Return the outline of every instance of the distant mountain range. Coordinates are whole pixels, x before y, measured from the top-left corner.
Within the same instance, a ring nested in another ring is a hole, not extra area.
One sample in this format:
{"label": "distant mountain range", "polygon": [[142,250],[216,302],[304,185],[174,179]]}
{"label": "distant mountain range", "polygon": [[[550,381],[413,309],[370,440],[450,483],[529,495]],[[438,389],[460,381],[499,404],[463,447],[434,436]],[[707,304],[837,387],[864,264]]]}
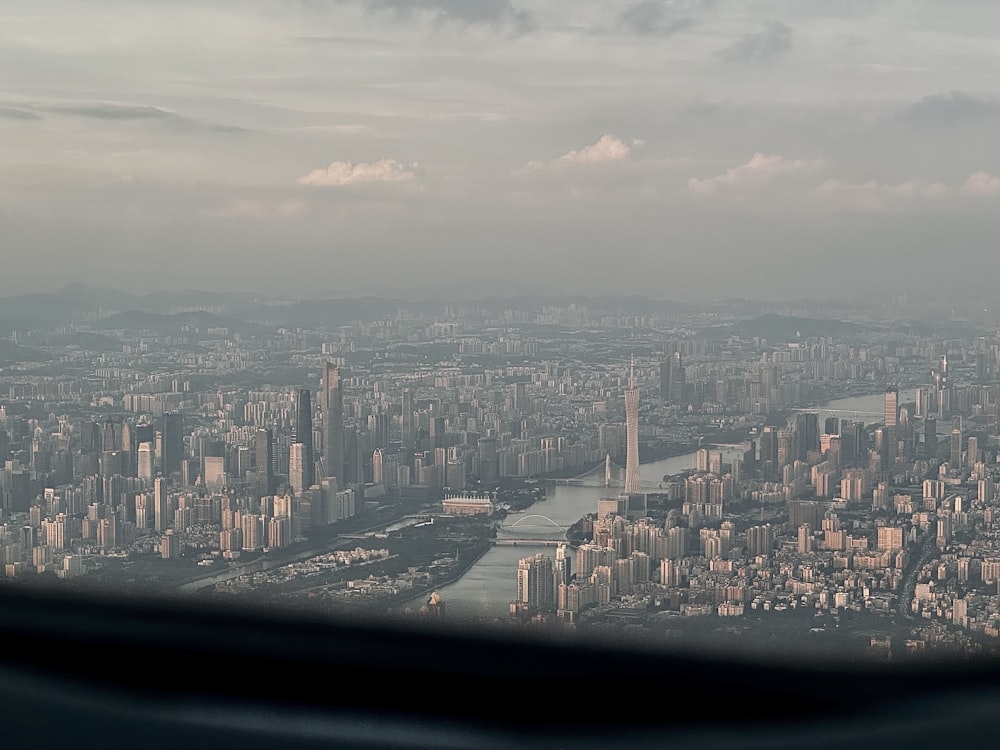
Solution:
{"label": "distant mountain range", "polygon": [[[409,300],[372,296],[352,298],[289,300],[253,293],[214,292],[201,290],[161,291],[140,294],[78,284],[69,285],[57,293],[32,293],[0,298],[0,337],[9,337],[12,332],[59,332],[72,336],[89,331],[147,331],[204,334],[207,328],[224,328],[248,337],[280,328],[334,329],[354,321],[369,322],[394,317],[400,310],[428,316],[441,311],[446,305],[478,309],[497,315],[508,309],[541,310],[543,306],[566,307],[572,304],[609,314],[650,315],[680,315],[705,311],[732,322],[707,330],[714,337],[764,338],[775,342],[820,336],[848,336],[871,327],[884,328],[886,324],[861,324],[841,319],[848,317],[859,321],[858,309],[814,299],[772,304],[737,298],[698,305],[635,296],[615,295],[592,297],[533,294],[462,299]],[[974,331],[965,321],[937,320],[897,324],[924,331]],[[69,339],[64,344],[87,346],[82,339]],[[89,343],[100,348],[112,345],[93,338]]]}

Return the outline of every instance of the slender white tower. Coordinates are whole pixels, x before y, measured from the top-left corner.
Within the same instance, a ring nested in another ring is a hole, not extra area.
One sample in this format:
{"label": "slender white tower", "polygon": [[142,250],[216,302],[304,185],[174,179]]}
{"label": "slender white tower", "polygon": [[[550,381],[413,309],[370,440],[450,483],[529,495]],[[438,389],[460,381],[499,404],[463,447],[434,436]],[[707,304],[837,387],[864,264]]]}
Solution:
{"label": "slender white tower", "polygon": [[626,441],[627,445],[625,481],[624,493],[629,494],[640,494],[641,481],[639,465],[638,444],[638,424],[639,390],[635,385],[634,376],[634,355],[630,363],[629,384],[625,391],[626,425]]}

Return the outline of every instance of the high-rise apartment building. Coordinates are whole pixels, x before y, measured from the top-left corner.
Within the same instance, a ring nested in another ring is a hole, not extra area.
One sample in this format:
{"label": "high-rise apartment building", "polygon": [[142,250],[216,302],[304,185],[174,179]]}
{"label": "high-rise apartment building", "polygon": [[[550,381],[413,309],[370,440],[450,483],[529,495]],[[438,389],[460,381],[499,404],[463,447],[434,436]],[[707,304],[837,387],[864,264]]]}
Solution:
{"label": "high-rise apartment building", "polygon": [[553,560],[541,552],[531,557],[523,558],[519,561],[517,575],[517,602],[527,606],[529,610],[547,611],[553,609],[555,604],[555,584]]}

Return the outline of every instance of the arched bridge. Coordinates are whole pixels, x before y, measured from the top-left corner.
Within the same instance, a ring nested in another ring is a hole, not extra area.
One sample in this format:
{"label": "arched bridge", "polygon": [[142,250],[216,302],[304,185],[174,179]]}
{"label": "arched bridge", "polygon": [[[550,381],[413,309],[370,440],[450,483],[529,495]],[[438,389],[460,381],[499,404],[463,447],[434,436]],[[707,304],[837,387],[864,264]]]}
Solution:
{"label": "arched bridge", "polygon": [[565,533],[568,528],[560,524],[547,516],[536,514],[529,514],[520,518],[504,528],[511,529],[520,526],[530,519],[539,519],[548,522],[547,524],[527,524],[524,528],[548,528],[553,527]]}
{"label": "arched bridge", "polygon": [[[497,536],[494,544],[502,546],[555,546],[568,543],[565,536],[568,527],[564,526],[547,516],[539,514],[529,514],[521,517],[509,525],[501,526],[501,530],[513,536]],[[531,533],[537,530],[554,532],[552,537],[514,537],[515,529]]]}

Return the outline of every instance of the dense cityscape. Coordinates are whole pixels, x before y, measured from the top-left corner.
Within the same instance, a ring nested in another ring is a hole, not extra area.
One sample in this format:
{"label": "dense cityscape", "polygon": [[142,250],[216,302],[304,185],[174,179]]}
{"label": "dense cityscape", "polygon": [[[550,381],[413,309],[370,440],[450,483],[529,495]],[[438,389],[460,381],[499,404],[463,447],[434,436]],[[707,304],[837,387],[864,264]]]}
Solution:
{"label": "dense cityscape", "polygon": [[[101,291],[73,286],[60,295],[3,299],[5,318],[30,305],[50,305],[49,326],[9,324],[0,383],[2,521],[0,545],[8,581],[161,593],[194,593],[210,599],[234,595],[333,613],[357,611],[439,619],[460,625],[590,632],[617,630],[661,641],[712,637],[764,647],[779,634],[886,658],[936,651],[974,653],[992,649],[1000,636],[1000,526],[996,506],[1000,350],[995,328],[983,323],[902,324],[858,312],[851,321],[808,316],[791,304],[779,314],[745,303],[699,307],[614,297],[550,304],[518,299],[461,304],[366,301],[255,302],[223,296],[173,308],[168,298],[120,298],[120,313],[88,305]],[[497,568],[492,605],[474,609],[462,587],[485,562]]]}

